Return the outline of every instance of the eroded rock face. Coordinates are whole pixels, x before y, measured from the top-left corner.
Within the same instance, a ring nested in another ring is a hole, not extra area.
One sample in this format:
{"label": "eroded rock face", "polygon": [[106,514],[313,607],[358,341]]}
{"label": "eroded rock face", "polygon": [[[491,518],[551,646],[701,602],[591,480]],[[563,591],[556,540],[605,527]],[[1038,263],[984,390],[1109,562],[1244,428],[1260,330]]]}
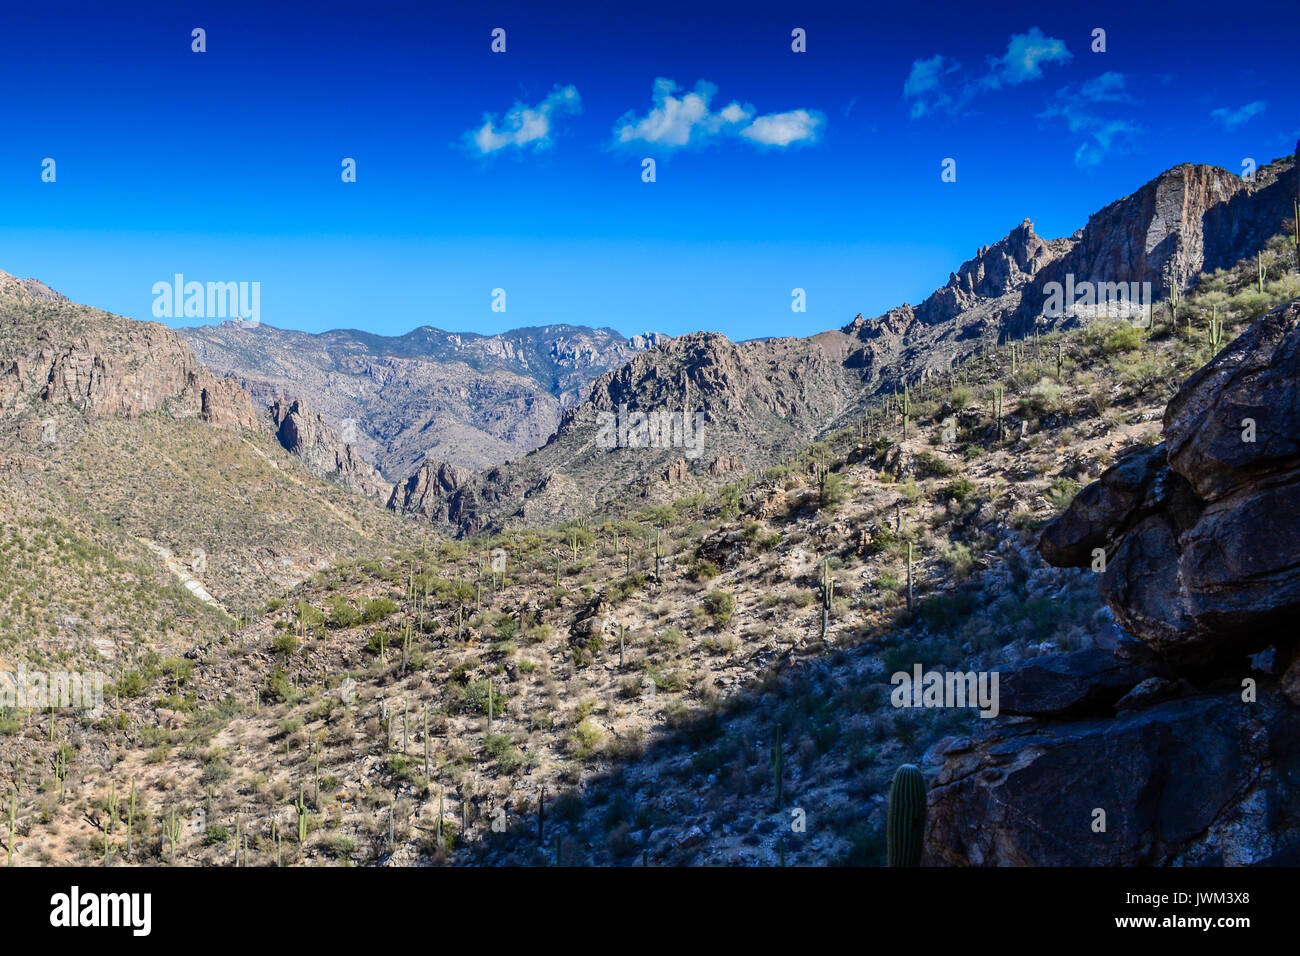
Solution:
{"label": "eroded rock face", "polygon": [[1165,444],[1127,457],[1078,495],[1068,511],[1045,529],[1039,547],[1046,561],[1061,566],[1090,566],[1095,549],[1106,549],[1106,569],[1100,578],[1101,591],[1125,628],[1170,662],[1190,666],[1212,666],[1294,638],[1300,607],[1300,302],[1270,312],[1186,382],[1168,406],[1164,418]]}
{"label": "eroded rock face", "polygon": [[[70,405],[91,417],[135,419],[146,413],[163,412],[179,418],[199,417],[215,426],[234,429],[256,428],[256,414],[250,398],[237,385],[214,376],[200,364],[176,332],[156,322],[139,322],[103,313],[82,312],[34,280],[19,280],[0,272],[0,314],[14,320],[0,343],[0,415],[32,410],[41,405]],[[45,322],[34,322],[27,315],[32,302],[49,306]],[[18,307],[10,317],[6,298]]]}
{"label": "eroded rock face", "polygon": [[301,401],[278,399],[269,406],[268,411],[277,439],[283,448],[299,458],[309,470],[318,475],[335,481],[353,492],[367,497],[388,499],[392,490],[375,468],[361,459],[352,445],[343,441],[320,415],[307,409]]}
{"label": "eroded rock face", "polygon": [[[1300,840],[1300,823],[1294,810],[1300,791],[1300,744],[1295,707],[1271,692],[1245,705],[1236,691],[1177,699],[1110,717],[1066,722],[1030,721],[1002,724],[977,741],[950,741],[933,755],[940,761],[932,783],[925,864],[936,865],[1248,865],[1288,854]],[[1093,829],[1103,811],[1105,831]]]}
{"label": "eroded rock face", "polygon": [[[1300,301],[1270,312],[1184,384],[1165,412],[1165,443],[1133,453],[1102,474],[1041,534],[1040,553],[1055,566],[1089,567],[1104,552],[1098,587],[1126,632],[1113,657],[1099,650],[1033,659],[1002,674],[1002,719],[980,738],[942,741],[926,758],[933,778],[926,855],[932,865],[1234,865],[1295,862],[1300,856],[1300,508]],[[1104,812],[1105,830],[1094,826]]]}
{"label": "eroded rock face", "polygon": [[468,490],[465,486],[473,474],[448,463],[427,461],[406,481],[394,487],[387,505],[390,509],[420,514],[436,521],[454,521],[463,508],[472,507],[472,499],[466,497]]}

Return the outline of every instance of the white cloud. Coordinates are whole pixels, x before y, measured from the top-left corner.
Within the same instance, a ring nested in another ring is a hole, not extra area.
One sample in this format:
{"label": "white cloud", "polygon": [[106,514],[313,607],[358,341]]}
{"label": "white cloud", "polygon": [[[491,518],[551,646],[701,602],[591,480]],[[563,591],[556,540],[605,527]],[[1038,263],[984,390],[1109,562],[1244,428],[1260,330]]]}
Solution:
{"label": "white cloud", "polygon": [[792,111],[756,117],[748,127],[740,131],[740,135],[760,144],[772,146],[787,146],[794,142],[815,140],[820,120],[806,110],[800,109]]}
{"label": "white cloud", "polygon": [[1002,57],[990,59],[990,71],[983,82],[997,89],[1003,84],[1015,85],[1042,78],[1042,64],[1065,63],[1073,58],[1062,40],[1047,36],[1035,25],[1026,34],[1013,34],[1008,43],[1007,51]]}
{"label": "white cloud", "polygon": [[1255,116],[1263,112],[1266,107],[1266,101],[1253,101],[1237,109],[1221,108],[1211,111],[1212,118],[1223,124],[1225,128],[1232,129],[1244,123]]}
{"label": "white cloud", "polygon": [[1126,83],[1126,77],[1120,73],[1111,71],[1101,74],[1094,78],[1086,81],[1079,87],[1078,97],[1082,100],[1095,103],[1102,102],[1134,102],[1134,98],[1127,92]]}
{"label": "white cloud", "polygon": [[697,145],[724,135],[738,135],[759,145],[784,147],[801,142],[815,142],[825,121],[819,113],[801,109],[776,114],[758,115],[753,107],[733,101],[715,113],[709,104],[717,90],[714,85],[702,80],[689,92],[682,93],[674,81],[664,78],[654,80],[651,111],[639,119],[631,110],[616,123],[614,133],[616,144],[643,143],[671,148]]}
{"label": "white cloud", "polygon": [[959,115],[977,95],[1041,79],[1044,65],[1065,63],[1073,58],[1064,41],[1046,36],[1036,25],[1023,34],[1013,34],[1009,39],[1005,54],[988,58],[988,71],[981,77],[952,77],[962,69],[957,61],[941,54],[914,60],[903,88],[903,99],[908,102],[912,119],[940,111]]}
{"label": "white cloud", "polygon": [[929,58],[915,60],[904,85],[904,98],[912,101],[911,114],[914,119],[936,109],[946,109],[952,106],[952,98],[942,90],[942,79],[946,74],[954,72],[960,67],[956,60],[951,60],[939,53]]}
{"label": "white cloud", "polygon": [[519,102],[506,112],[499,125],[493,115],[485,113],[483,125],[479,129],[468,131],[464,137],[481,154],[486,155],[512,146],[537,150],[549,148],[552,144],[552,118],[560,115],[581,113],[581,99],[574,85],[562,87],[557,86],[538,106],[531,107]]}
{"label": "white cloud", "polygon": [[1097,112],[1097,105],[1105,103],[1132,103],[1137,101],[1126,90],[1126,79],[1123,74],[1108,72],[1079,84],[1069,84],[1056,91],[1051,104],[1036,117],[1041,120],[1057,118],[1064,120],[1069,133],[1084,137],[1075,150],[1074,161],[1077,167],[1085,168],[1097,165],[1113,152],[1125,152],[1133,140],[1141,131],[1140,127],[1128,119],[1104,116]]}

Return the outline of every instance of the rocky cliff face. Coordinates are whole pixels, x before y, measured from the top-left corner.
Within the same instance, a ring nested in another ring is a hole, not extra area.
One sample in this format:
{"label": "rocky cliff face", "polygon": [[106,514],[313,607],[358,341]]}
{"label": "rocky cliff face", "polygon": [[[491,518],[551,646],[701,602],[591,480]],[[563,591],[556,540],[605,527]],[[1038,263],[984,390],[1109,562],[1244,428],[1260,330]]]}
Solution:
{"label": "rocky cliff face", "polygon": [[[1201,272],[1229,266],[1259,250],[1270,237],[1282,231],[1300,186],[1294,155],[1259,168],[1254,183],[1219,167],[1188,164],[1176,166],[1091,216],[1087,224],[1071,237],[1045,241],[1036,235],[1028,219],[993,246],[982,248],[921,305],[898,307],[875,319],[856,321],[844,329],[863,341],[853,358],[874,387],[887,389],[941,370],[987,343],[1030,336],[1044,309],[1051,283],[1116,283],[1151,282],[1152,300],[1163,298],[1172,284],[1185,289]],[[1045,321],[1045,327],[1092,317],[1067,308],[1062,318]]]}
{"label": "rocky cliff face", "polygon": [[[1050,564],[1099,568],[1099,587],[1124,630],[1115,649],[1057,656],[1012,669],[1004,678],[1003,710],[1029,719],[1007,722],[978,740],[948,740],[931,754],[934,777],[928,850],[932,863],[1239,864],[1300,861],[1300,637],[1295,628],[1300,610],[1300,302],[1270,312],[1185,383],[1164,414],[1165,443],[1125,458],[1078,495],[1068,510],[1044,530],[1039,549]],[[1098,809],[1105,813],[1105,831],[1094,828]]]}
{"label": "rocky cliff face", "polygon": [[8,322],[0,339],[0,415],[39,410],[39,405],[68,404],[93,417],[136,418],[145,413],[163,411],[177,417],[199,417],[221,428],[254,428],[257,420],[250,399],[236,384],[209,374],[175,332],[158,323],[140,322],[76,306],[32,280],[20,281],[0,272],[0,309]]}
{"label": "rocky cliff face", "polygon": [[426,458],[469,468],[488,468],[539,447],[555,431],[565,409],[583,401],[593,379],[664,339],[654,333],[627,339],[615,332],[561,325],[519,330],[492,336],[451,333],[425,326],[397,338],[339,329],[318,335],[229,322],[181,330],[181,334],[207,367],[240,383],[259,403],[268,405],[282,398],[303,399],[333,430],[350,432],[354,453],[396,481],[413,473]]}
{"label": "rocky cliff face", "polygon": [[447,463],[437,463],[426,461],[417,472],[406,481],[393,488],[387,503],[390,509],[406,513],[419,515],[435,522],[458,522],[463,511],[472,510],[472,501],[463,493],[472,478],[472,473]]}
{"label": "rocky cliff face", "polygon": [[307,409],[302,401],[275,400],[267,409],[270,424],[281,446],[300,459],[310,472],[334,481],[364,497],[387,500],[392,489],[375,468],[360,459],[352,445],[343,441],[321,416]]}
{"label": "rocky cliff face", "polygon": [[1289,201],[1296,195],[1297,169],[1293,157],[1262,168],[1254,184],[1222,168],[1187,163],[1170,169],[1131,195],[1113,202],[1091,217],[1068,252],[1042,270],[1025,291],[1022,301],[1008,320],[1008,333],[1013,337],[1032,331],[1035,318],[1042,314],[1047,282],[1065,283],[1067,274],[1077,283],[1151,283],[1153,297],[1163,298],[1170,287],[1187,288],[1201,272],[1231,265],[1262,246],[1267,239],[1281,230],[1283,221],[1292,214]]}
{"label": "rocky cliff face", "polygon": [[[829,332],[805,339],[786,338],[736,344],[716,333],[697,333],[672,339],[595,380],[589,401],[566,412],[554,436],[542,448],[520,460],[474,476],[455,472],[455,480],[439,480],[443,466],[427,465],[395,493],[391,506],[439,521],[450,520],[463,533],[533,521],[554,522],[599,508],[617,500],[649,502],[684,496],[721,476],[759,467],[795,449],[856,411],[865,397],[860,373],[846,363],[855,341],[843,332]],[[649,437],[645,417],[669,421],[666,430]]]}

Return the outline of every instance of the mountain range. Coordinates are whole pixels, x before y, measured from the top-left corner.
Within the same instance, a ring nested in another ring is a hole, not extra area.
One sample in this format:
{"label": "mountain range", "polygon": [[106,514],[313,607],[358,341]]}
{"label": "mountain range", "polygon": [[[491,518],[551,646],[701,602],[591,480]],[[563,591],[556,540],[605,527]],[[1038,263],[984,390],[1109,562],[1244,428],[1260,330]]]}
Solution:
{"label": "mountain range", "polygon": [[[108,713],[0,710],[0,742],[13,795],[6,851],[19,862],[308,863],[880,863],[886,851],[890,776],[913,763],[928,789],[924,857],[929,864],[1294,864],[1300,849],[1294,770],[1300,757],[1300,653],[1291,624],[1300,600],[1296,372],[1300,348],[1297,157],[1283,157],[1248,182],[1211,166],[1177,166],[1097,213],[1072,237],[1042,240],[1027,220],[964,264],[928,299],[814,335],[735,343],[716,333],[636,337],[566,326],[473,337],[422,329],[396,340],[347,331],[311,336],[256,325],[177,330],[76,304],[39,282],[0,273],[0,665],[107,672]],[[917,667],[1002,674],[999,721],[965,707],[889,707],[891,674]],[[1076,303],[1043,318],[1054,284],[1149,282],[1162,300],[1145,329]],[[208,828],[196,835],[174,825],[202,806]],[[815,830],[790,831],[790,809],[807,810]]]}
{"label": "mountain range", "polygon": [[469,469],[482,469],[521,456],[542,444],[557,427],[564,410],[582,401],[593,378],[663,340],[655,332],[627,338],[612,330],[561,325],[515,330],[497,335],[445,332],[425,325],[399,337],[387,337],[350,329],[313,334],[236,321],[178,330],[202,363],[216,373],[236,380],[257,401],[266,406],[281,398],[303,401],[356,449],[359,456],[394,481],[410,476],[427,457]]}

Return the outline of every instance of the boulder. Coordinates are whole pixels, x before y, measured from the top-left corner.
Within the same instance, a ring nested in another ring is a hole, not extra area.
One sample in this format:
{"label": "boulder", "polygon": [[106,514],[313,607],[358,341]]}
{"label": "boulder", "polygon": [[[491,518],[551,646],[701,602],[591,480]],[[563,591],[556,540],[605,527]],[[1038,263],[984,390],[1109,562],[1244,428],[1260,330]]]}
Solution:
{"label": "boulder", "polygon": [[1123,626],[1163,657],[1186,666],[1210,667],[1296,637],[1294,622],[1300,611],[1300,303],[1294,302],[1265,315],[1184,384],[1165,411],[1165,443],[1123,459],[1080,493],[1065,513],[1043,531],[1039,550],[1048,562],[1060,566],[1090,566],[1095,548],[1105,549],[1107,558],[1100,589]]}

